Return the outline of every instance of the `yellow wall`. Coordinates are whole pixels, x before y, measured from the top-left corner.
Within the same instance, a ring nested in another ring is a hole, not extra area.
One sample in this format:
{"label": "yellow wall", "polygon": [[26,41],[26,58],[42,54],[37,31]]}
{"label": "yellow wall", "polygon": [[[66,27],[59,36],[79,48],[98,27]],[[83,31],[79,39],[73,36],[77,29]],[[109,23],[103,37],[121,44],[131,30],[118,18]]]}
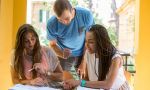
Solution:
{"label": "yellow wall", "polygon": [[10,80],[11,80],[9,72],[9,60],[10,52],[12,45],[12,34],[13,28],[12,30],[13,24],[12,26],[13,21],[12,23],[13,17],[13,1],[11,0],[2,0],[1,3],[1,7],[0,22],[0,90],[7,90],[7,87],[10,86]]}
{"label": "yellow wall", "polygon": [[139,33],[139,40],[138,44],[139,42],[138,52],[136,58],[136,68],[137,74],[136,72],[135,86],[135,90],[150,90],[150,0],[140,0],[140,19],[139,24],[140,28]]}
{"label": "yellow wall", "polygon": [[[18,27],[26,22],[26,14],[27,10],[26,12],[27,5],[25,4],[27,4],[27,0],[14,0],[14,4],[13,15],[13,41],[15,40],[16,34]],[[14,46],[14,42],[13,43]]]}
{"label": "yellow wall", "polygon": [[25,19],[26,13],[26,0],[1,0],[0,11],[0,90],[8,90],[8,89],[11,85],[11,79],[9,66],[10,60],[10,53],[13,46],[14,40],[15,40],[15,36],[17,29],[20,24],[25,23],[26,17]]}

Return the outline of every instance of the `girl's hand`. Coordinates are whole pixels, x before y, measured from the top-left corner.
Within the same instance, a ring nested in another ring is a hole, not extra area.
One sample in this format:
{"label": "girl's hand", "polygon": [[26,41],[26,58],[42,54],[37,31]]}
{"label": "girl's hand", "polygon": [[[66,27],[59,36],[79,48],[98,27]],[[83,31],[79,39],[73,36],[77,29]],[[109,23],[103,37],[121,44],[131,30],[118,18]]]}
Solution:
{"label": "girl's hand", "polygon": [[68,83],[64,82],[63,85],[64,89],[67,90],[72,90],[73,87]]}
{"label": "girl's hand", "polygon": [[36,86],[44,86],[45,84],[44,80],[42,78],[38,77],[30,81],[30,84]]}
{"label": "girl's hand", "polygon": [[81,79],[85,78],[86,74],[85,72],[86,68],[85,68],[84,64],[81,63],[77,70],[78,75],[79,73],[80,79]]}
{"label": "girl's hand", "polygon": [[78,80],[71,79],[69,80],[64,81],[64,86],[63,84],[64,88],[65,89],[71,89],[77,87],[79,84],[80,86],[80,81]]}
{"label": "girl's hand", "polygon": [[46,70],[42,65],[41,63],[35,63],[33,66],[34,69],[41,74],[46,74]]}

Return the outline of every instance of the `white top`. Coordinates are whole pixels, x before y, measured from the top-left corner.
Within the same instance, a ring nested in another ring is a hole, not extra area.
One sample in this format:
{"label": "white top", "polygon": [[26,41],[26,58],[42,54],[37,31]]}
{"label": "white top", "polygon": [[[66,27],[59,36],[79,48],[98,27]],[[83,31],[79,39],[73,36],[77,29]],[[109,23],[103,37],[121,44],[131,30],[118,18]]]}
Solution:
{"label": "white top", "polygon": [[[87,63],[88,76],[90,81],[98,81],[98,76],[97,78],[98,72],[98,58],[95,58],[95,54],[91,54],[87,52],[89,51],[87,51],[86,50],[85,55],[84,57]],[[125,83],[126,79],[124,74],[124,70],[122,65],[119,69],[119,71],[115,80],[112,87],[111,86],[111,90],[114,90],[120,88],[122,84],[123,85]],[[111,58],[113,59],[117,57],[120,57],[121,59],[121,55],[117,53]]]}

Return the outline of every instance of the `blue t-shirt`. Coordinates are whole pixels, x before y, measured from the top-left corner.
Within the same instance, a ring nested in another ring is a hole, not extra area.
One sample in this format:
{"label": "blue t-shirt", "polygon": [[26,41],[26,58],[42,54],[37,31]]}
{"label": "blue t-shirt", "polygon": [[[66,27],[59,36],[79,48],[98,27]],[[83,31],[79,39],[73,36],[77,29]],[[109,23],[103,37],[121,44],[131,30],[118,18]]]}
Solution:
{"label": "blue t-shirt", "polygon": [[75,10],[75,16],[72,20],[69,25],[65,25],[58,21],[56,17],[54,16],[53,16],[48,20],[47,27],[47,36],[48,40],[55,40],[57,41],[57,45],[62,49],[67,48],[71,50],[72,52],[71,56],[81,56],[83,53],[85,40],[85,36],[86,32],[88,29],[94,22],[92,14],[89,10],[79,7],[76,7]]}

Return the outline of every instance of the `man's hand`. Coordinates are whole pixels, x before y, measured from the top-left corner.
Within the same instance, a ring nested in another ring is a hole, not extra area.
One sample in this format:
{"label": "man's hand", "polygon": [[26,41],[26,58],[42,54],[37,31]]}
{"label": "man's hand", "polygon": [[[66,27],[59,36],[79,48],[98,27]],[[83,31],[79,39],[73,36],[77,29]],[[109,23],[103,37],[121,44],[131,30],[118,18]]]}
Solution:
{"label": "man's hand", "polygon": [[69,80],[64,81],[63,85],[64,89],[69,90],[74,88],[78,86],[79,84],[80,86],[80,81],[78,80],[71,79]]}
{"label": "man's hand", "polygon": [[67,48],[64,48],[63,51],[63,58],[66,59],[71,55],[71,50]]}

